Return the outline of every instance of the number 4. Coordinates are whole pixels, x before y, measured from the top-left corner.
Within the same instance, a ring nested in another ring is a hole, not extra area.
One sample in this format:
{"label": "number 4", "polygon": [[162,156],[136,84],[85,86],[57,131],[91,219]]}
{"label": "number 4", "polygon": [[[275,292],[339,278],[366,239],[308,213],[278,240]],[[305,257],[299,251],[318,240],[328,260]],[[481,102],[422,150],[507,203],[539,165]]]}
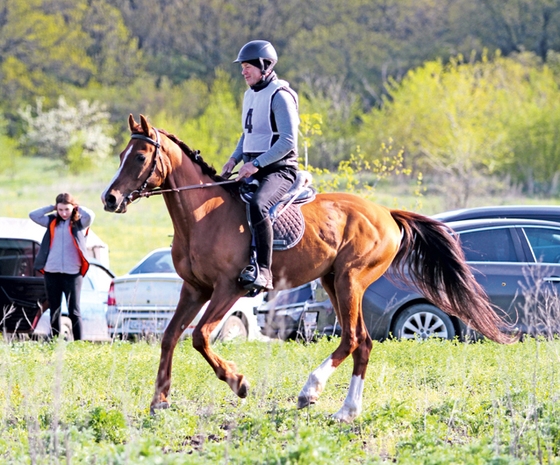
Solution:
{"label": "number 4", "polygon": [[252,133],[253,126],[252,122],[252,118],[253,110],[252,108],[248,110],[245,122],[245,130],[246,128],[248,133]]}

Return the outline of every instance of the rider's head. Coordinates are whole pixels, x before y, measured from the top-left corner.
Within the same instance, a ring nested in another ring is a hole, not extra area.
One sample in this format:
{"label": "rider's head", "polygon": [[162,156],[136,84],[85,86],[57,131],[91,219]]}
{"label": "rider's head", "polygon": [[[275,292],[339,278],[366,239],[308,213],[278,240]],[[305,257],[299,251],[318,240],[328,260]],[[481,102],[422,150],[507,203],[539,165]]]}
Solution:
{"label": "rider's head", "polygon": [[276,51],[270,42],[262,40],[253,40],[244,45],[239,52],[237,58],[233,63],[248,63],[260,69],[263,76],[271,72],[278,60],[278,56]]}

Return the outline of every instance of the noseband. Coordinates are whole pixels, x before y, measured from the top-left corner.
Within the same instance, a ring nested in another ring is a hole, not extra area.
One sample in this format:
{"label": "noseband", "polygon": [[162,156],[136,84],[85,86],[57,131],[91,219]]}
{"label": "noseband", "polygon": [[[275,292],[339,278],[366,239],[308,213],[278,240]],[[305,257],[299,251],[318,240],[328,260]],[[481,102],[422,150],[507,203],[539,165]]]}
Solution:
{"label": "noseband", "polygon": [[142,196],[148,184],[149,180],[154,173],[156,169],[157,163],[158,158],[160,158],[163,166],[163,162],[160,151],[160,138],[159,131],[155,128],[153,128],[156,134],[156,140],[144,135],[140,134],[132,134],[130,139],[137,139],[145,141],[154,146],[155,146],[156,150],[151,169],[147,177],[141,186],[137,189],[131,192],[126,198],[127,203],[130,203],[132,200],[133,194],[138,194],[138,196]]}

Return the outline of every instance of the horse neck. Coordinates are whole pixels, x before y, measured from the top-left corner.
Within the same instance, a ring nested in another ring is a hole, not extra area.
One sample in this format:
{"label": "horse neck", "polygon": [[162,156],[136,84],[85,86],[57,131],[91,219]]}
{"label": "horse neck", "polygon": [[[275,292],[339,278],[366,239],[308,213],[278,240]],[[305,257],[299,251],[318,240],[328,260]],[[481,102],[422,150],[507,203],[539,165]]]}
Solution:
{"label": "horse neck", "polygon": [[[189,189],[162,194],[174,226],[176,234],[187,235],[195,230],[201,219],[207,215],[211,215],[214,210],[232,202],[232,196],[220,186],[214,187]],[[167,189],[172,189],[208,184],[215,182],[210,176],[203,174],[201,168],[179,149],[176,145],[172,143],[173,148],[177,147],[168,158],[169,162],[168,173],[162,188]]]}

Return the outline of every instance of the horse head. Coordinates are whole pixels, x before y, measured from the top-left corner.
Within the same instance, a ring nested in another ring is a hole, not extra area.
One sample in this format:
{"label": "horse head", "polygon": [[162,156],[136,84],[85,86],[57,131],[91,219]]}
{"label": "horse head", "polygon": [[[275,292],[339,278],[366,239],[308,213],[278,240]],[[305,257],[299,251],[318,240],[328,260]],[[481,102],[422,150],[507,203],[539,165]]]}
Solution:
{"label": "horse head", "polygon": [[165,179],[165,168],[161,153],[160,133],[157,129],[152,127],[144,116],[140,114],[140,123],[136,123],[131,113],[128,122],[131,133],[131,138],[125,149],[120,153],[120,166],[112,180],[101,196],[105,211],[120,213],[125,213],[128,205],[146,191],[162,185]]}

